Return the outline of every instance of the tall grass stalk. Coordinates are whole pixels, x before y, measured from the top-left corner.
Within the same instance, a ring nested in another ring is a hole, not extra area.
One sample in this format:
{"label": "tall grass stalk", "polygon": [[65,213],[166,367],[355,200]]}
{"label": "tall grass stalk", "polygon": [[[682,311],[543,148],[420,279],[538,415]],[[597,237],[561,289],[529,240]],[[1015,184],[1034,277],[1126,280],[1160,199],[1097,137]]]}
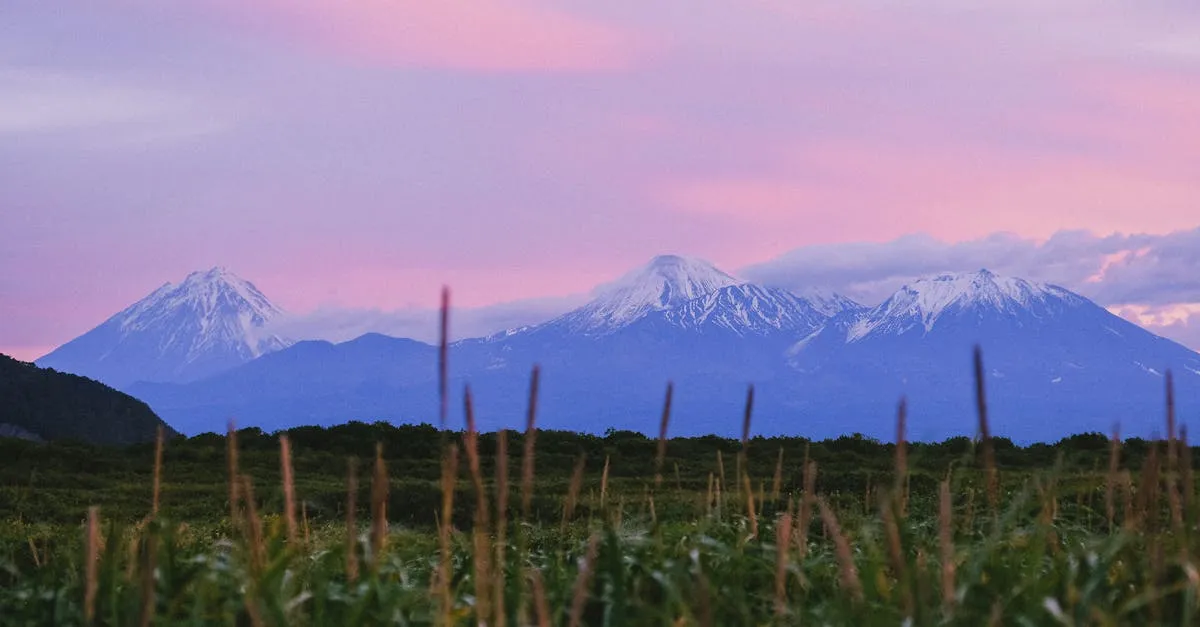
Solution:
{"label": "tall grass stalk", "polygon": [[290,441],[286,433],[279,436],[281,474],[284,499],[284,514],[286,525],[288,542],[294,544],[298,541],[299,527],[297,522],[294,483]]}
{"label": "tall grass stalk", "polygon": [[491,613],[489,582],[491,581],[489,564],[490,544],[490,523],[488,513],[488,501],[481,470],[477,431],[472,394],[469,385],[464,392],[464,405],[467,427],[464,446],[467,456],[469,471],[476,496],[475,513],[475,522],[472,536],[474,544],[473,562],[474,566],[476,615],[478,621],[485,624],[489,621]]}
{"label": "tall grass stalk", "polygon": [[833,541],[839,576],[844,590],[854,601],[863,601],[864,593],[848,538],[844,534],[835,513],[823,497],[816,497],[822,521],[829,537]]}
{"label": "tall grass stalk", "polygon": [[347,463],[345,517],[345,562],[344,569],[347,580],[352,583],[356,581],[359,575],[358,554],[357,503],[358,490],[357,463],[356,458],[348,458]]}
{"label": "tall grass stalk", "polygon": [[389,481],[385,460],[384,462],[382,443],[377,443],[375,453],[374,471],[372,476],[371,497],[372,524],[371,529],[371,541],[372,559],[377,563],[387,543],[388,529],[387,507],[389,490]]}
{"label": "tall grass stalk", "polygon": [[665,456],[668,430],[670,418],[673,392],[673,384],[668,381],[660,424],[659,434],[657,444],[655,462],[655,473],[654,484],[656,489],[661,485],[662,477],[662,467]]}
{"label": "tall grass stalk", "polygon": [[158,425],[156,431],[154,461],[153,483],[152,496],[152,516],[157,517],[160,505],[160,497],[162,481],[164,440],[165,436],[163,425]]}
{"label": "tall grass stalk", "polygon": [[999,494],[999,484],[989,421],[984,368],[981,347],[977,345],[974,351],[974,372],[978,425],[982,449],[984,470],[986,474],[988,502],[993,514],[997,513]]}
{"label": "tall grass stalk", "polygon": [[96,602],[98,590],[98,569],[101,548],[99,512],[99,506],[89,506],[87,513],[87,519],[85,541],[84,580],[84,596],[83,603],[85,624],[92,625],[96,615]]}
{"label": "tall grass stalk", "polygon": [[493,570],[493,591],[495,622],[496,627],[505,627],[507,623],[505,591],[506,585],[508,501],[509,497],[508,474],[508,443],[507,430],[502,429],[497,432],[497,445],[495,469],[496,503],[496,523],[495,566]]}

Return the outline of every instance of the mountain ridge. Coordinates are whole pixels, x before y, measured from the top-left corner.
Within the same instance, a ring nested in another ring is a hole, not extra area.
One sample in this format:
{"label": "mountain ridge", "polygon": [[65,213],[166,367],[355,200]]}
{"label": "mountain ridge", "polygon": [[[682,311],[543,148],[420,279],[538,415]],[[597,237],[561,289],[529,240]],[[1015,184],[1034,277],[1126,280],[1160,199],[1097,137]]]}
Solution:
{"label": "mountain ridge", "polygon": [[[876,307],[865,307],[845,297],[813,290],[804,295],[742,281],[701,260],[662,255],[597,290],[591,302],[546,322],[483,337],[459,340],[450,345],[451,402],[460,407],[462,386],[472,385],[480,428],[518,427],[526,409],[529,371],[537,363],[544,373],[538,423],[547,428],[600,431],[609,427],[653,431],[667,380],[676,384],[674,431],[695,435],[735,432],[747,384],[756,385],[755,432],[835,436],[850,431],[889,438],[895,403],[902,395],[910,399],[913,433],[927,440],[970,434],[973,427],[969,354],[974,345],[983,345],[998,431],[1036,440],[1086,429],[1107,432],[1113,422],[1161,404],[1161,375],[1168,367],[1197,377],[1179,376],[1181,408],[1200,404],[1200,354],[1154,335],[1068,290],[987,272],[947,273],[909,282]],[[274,429],[306,423],[331,424],[352,419],[435,422],[437,347],[421,342],[368,333],[345,343],[303,342],[215,375],[185,384],[138,384],[131,389],[184,432],[221,428],[230,417],[245,425]]]}

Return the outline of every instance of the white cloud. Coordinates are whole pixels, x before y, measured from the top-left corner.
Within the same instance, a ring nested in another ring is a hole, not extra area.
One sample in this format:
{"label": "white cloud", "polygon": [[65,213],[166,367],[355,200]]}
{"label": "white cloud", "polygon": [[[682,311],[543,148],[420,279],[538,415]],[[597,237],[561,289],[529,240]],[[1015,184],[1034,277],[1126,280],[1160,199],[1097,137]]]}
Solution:
{"label": "white cloud", "polygon": [[148,144],[185,138],[217,132],[227,125],[222,116],[193,98],[170,91],[101,80],[78,74],[25,69],[0,69],[0,130],[0,135],[24,135],[54,133],[99,132],[120,143]]}
{"label": "white cloud", "polygon": [[1002,233],[963,242],[944,242],[926,235],[911,235],[887,242],[815,245],[798,248],[772,260],[745,268],[740,274],[750,280],[797,290],[816,287],[837,291],[871,306],[880,302],[904,284],[921,277],[944,272],[967,272],[986,268],[996,273],[1059,285],[1079,293],[1160,334],[1200,349],[1200,294],[1200,228],[1158,235],[1139,234],[1099,236],[1083,231],[1062,231],[1043,241]]}
{"label": "white cloud", "polygon": [[[405,337],[427,342],[437,342],[439,311],[415,308],[387,311],[371,309],[320,308],[309,313],[293,315],[279,320],[271,326],[271,331],[295,339],[320,339],[336,342],[348,341],[367,333],[379,333],[395,337]],[[517,301],[476,308],[452,308],[450,323],[451,340],[484,336],[505,330],[543,322],[584,303],[588,297],[581,295]]]}

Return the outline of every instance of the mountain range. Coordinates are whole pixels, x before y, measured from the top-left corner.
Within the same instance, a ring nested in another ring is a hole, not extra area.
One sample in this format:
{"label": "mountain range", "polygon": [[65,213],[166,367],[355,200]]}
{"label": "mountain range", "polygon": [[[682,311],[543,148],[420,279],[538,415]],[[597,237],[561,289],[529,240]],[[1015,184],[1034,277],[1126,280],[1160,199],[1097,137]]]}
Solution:
{"label": "mountain range", "polygon": [[[1048,440],[1083,431],[1108,431],[1119,421],[1123,433],[1149,435],[1161,427],[1165,371],[1175,372],[1181,416],[1200,405],[1200,354],[1152,334],[1067,289],[981,272],[935,276],[908,284],[876,307],[866,307],[840,295],[816,290],[801,293],[745,282],[700,260],[664,254],[600,289],[588,304],[543,323],[453,343],[449,353],[456,426],[460,424],[461,390],[470,383],[481,429],[522,426],[532,366],[542,366],[538,421],[543,427],[599,432],[609,428],[656,431],[667,381],[674,382],[672,434],[737,434],[749,384],[755,385],[754,432],[830,437],[853,432],[890,439],[896,403],[903,394],[910,401],[910,434],[918,440],[975,434],[971,354],[976,343],[983,347],[994,432],[1022,441]],[[249,284],[222,270],[193,274],[177,288],[169,285],[38,363],[74,358],[73,369],[99,371],[148,404],[183,434],[222,429],[227,420],[268,429],[359,420],[437,423],[436,346],[372,333],[339,345],[321,341],[291,342],[264,332],[267,322],[282,312]]]}

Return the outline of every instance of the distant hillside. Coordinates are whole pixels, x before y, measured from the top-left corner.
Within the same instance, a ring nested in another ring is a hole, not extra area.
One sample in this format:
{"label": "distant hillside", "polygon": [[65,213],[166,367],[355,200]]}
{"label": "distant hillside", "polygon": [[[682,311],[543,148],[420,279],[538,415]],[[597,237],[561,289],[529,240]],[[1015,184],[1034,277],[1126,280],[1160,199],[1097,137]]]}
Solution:
{"label": "distant hillside", "polygon": [[99,444],[124,444],[154,439],[157,425],[164,424],[145,403],[91,379],[42,368],[0,354],[0,432],[10,436],[47,440],[76,439]]}

